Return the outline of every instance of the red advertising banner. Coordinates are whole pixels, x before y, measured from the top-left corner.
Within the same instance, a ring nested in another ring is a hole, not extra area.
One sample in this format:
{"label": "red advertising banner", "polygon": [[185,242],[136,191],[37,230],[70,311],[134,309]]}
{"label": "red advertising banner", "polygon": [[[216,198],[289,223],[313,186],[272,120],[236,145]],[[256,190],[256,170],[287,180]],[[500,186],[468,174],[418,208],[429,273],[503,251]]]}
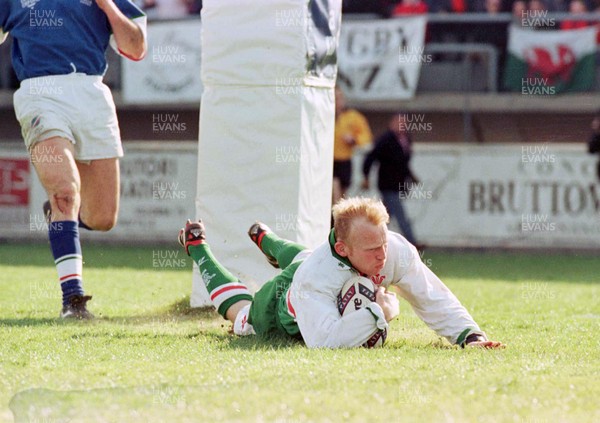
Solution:
{"label": "red advertising banner", "polygon": [[11,158],[0,159],[0,207],[11,206],[29,206],[30,172],[29,159]]}

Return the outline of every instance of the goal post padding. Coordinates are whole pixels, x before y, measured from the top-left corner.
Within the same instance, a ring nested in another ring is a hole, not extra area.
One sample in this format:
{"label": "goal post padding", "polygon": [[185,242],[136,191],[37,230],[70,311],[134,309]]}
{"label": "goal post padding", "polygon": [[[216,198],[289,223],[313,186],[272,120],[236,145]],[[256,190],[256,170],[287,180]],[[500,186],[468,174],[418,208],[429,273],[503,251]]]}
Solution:
{"label": "goal post padding", "polygon": [[[254,290],[276,274],[245,233],[255,220],[262,220],[281,236],[313,248],[326,239],[330,222],[334,121],[334,88],[337,69],[335,59],[341,12],[341,1],[262,0],[258,2],[235,0],[204,1],[202,13],[202,78],[204,90],[201,102],[196,205],[197,216],[206,222],[208,241],[215,255],[222,264]],[[210,299],[195,265],[191,301],[192,308],[210,305]]]}

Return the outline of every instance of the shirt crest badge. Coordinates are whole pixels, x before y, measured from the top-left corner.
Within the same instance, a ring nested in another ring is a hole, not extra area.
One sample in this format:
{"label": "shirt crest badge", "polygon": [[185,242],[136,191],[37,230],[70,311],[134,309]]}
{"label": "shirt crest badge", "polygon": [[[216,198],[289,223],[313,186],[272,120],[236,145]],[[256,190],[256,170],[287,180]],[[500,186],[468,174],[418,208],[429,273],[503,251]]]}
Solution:
{"label": "shirt crest badge", "polygon": [[385,277],[387,276],[378,274],[371,277],[372,282],[377,286],[381,285],[385,279]]}

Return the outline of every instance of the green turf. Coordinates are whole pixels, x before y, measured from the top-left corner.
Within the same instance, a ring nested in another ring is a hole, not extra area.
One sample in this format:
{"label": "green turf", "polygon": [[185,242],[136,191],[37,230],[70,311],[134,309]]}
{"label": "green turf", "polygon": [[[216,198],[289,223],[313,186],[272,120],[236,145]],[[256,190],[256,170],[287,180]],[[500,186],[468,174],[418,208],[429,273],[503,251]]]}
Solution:
{"label": "green turf", "polygon": [[[192,310],[187,305],[191,282],[191,261],[173,246],[135,249],[85,245],[85,289],[95,295],[90,308],[101,318],[87,324],[58,321],[60,293],[46,245],[0,245],[0,421],[19,421],[63,423],[79,421],[156,422],[274,421],[284,423],[311,421],[394,422],[600,422],[600,313],[599,298],[600,260],[593,257],[513,254],[438,253],[425,255],[424,260],[451,287],[489,336],[509,344],[505,351],[461,350],[438,338],[417,319],[404,301],[400,318],[392,323],[386,347],[378,350],[310,350],[292,341],[278,340],[269,342],[229,335],[229,325],[212,312]],[[153,261],[167,255],[171,262]]]}

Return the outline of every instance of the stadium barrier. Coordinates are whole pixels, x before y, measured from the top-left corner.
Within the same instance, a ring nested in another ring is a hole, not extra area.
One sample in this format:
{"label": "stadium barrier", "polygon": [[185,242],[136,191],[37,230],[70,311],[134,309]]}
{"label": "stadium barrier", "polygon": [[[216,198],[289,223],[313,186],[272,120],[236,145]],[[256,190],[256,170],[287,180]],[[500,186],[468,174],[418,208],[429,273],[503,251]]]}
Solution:
{"label": "stadium barrier", "polygon": [[[596,158],[588,155],[583,145],[553,143],[521,144],[489,144],[485,145],[418,143],[413,146],[414,154],[411,167],[420,183],[407,183],[408,193],[402,196],[416,236],[419,241],[431,246],[459,248],[600,249],[600,185],[596,176]],[[350,195],[378,195],[375,191],[365,192],[359,191],[363,156],[359,154],[354,158],[355,174]],[[376,187],[376,171],[371,171],[371,187]],[[398,228],[392,216],[391,228]]]}
{"label": "stadium barrier", "polygon": [[[178,229],[182,227],[186,219],[195,216],[195,209],[197,154],[197,142],[131,143],[124,144],[125,155],[120,162],[121,184],[120,208],[117,226],[107,233],[81,231],[82,239],[123,243],[134,243],[142,242],[154,245],[163,245],[167,243],[174,248],[179,248],[175,241]],[[24,149],[8,149],[4,146],[0,151],[0,221],[2,221],[2,239],[47,241],[47,226],[42,211],[41,205],[47,198]]]}
{"label": "stadium barrier", "polygon": [[[583,145],[561,144],[483,145],[419,143],[414,146],[413,170],[420,180],[420,184],[413,184],[405,199],[408,212],[419,240],[431,246],[454,247],[600,249],[600,186],[595,178],[595,158],[585,153]],[[121,162],[121,208],[117,226],[108,233],[81,232],[84,239],[118,243],[139,242],[176,248],[175,237],[186,218],[195,216],[196,182],[195,178],[197,143],[177,142],[173,143],[127,143],[125,156]],[[24,151],[1,148],[0,153],[0,220],[2,224],[1,239],[45,241],[48,237],[40,206],[46,198]],[[363,153],[355,156],[355,179],[350,194],[378,196],[376,189],[367,192],[359,191]],[[294,216],[283,215],[270,223],[276,231],[285,231],[297,224]],[[371,186],[376,188],[376,176],[373,170]]]}

